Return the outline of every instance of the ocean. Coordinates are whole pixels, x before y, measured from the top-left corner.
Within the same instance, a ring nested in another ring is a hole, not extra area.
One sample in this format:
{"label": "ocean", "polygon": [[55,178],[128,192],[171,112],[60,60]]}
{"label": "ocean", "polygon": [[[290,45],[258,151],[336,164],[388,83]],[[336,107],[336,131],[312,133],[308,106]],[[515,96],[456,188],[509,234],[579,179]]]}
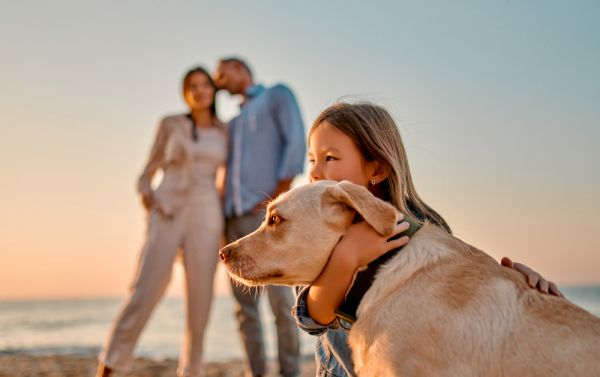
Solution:
{"label": "ocean", "polygon": [[[123,303],[123,299],[113,299],[26,300],[12,301],[0,301],[0,355],[22,353],[36,355],[65,354],[97,354],[106,338],[112,321],[116,316]],[[135,355],[156,358],[177,358],[184,329],[184,302],[182,298],[174,297],[167,297],[158,305],[139,339]],[[243,347],[237,331],[237,322],[233,314],[234,302],[232,296],[219,296],[214,299],[205,338],[205,360],[210,361],[225,361],[243,358]],[[274,321],[266,296],[260,299],[260,310],[262,315],[266,349],[269,358],[276,358],[276,339]],[[309,334],[301,333],[302,353],[313,354],[315,341]]]}
{"label": "ocean", "polygon": [[[122,304],[122,299],[76,299],[71,300],[38,300],[0,301],[0,355],[25,353],[35,355],[60,354],[96,354],[105,340],[111,323]],[[179,351],[184,325],[183,299],[170,297],[163,300],[156,309],[138,343],[135,355],[155,358],[176,358]],[[233,314],[234,300],[229,296],[219,296],[214,300],[205,340],[205,357],[207,361],[224,361],[242,358],[242,347],[237,330],[237,324]],[[571,286],[561,288],[568,299],[599,317],[600,315],[600,286]],[[274,319],[268,306],[268,301],[263,296],[260,307],[262,315],[268,357],[274,358],[276,354]],[[302,353],[308,355],[313,354],[315,341],[313,337],[301,332]]]}

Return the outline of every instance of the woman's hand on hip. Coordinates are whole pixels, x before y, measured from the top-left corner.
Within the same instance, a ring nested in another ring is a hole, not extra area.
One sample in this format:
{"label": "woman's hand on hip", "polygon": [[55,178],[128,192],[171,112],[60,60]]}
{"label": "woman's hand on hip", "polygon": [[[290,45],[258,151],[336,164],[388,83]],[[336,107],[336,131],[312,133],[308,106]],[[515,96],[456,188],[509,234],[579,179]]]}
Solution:
{"label": "woman's hand on hip", "polygon": [[151,209],[154,203],[154,197],[152,193],[147,193],[149,194],[142,194],[141,197],[142,204],[144,208],[148,211]]}

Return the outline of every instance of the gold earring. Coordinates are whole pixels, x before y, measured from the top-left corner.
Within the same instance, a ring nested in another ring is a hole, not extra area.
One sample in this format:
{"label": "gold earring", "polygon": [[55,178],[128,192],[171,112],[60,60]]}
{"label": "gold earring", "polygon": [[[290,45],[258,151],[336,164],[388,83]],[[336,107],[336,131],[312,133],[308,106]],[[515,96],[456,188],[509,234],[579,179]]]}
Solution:
{"label": "gold earring", "polygon": [[370,182],[372,186],[375,186],[375,181],[373,178]]}

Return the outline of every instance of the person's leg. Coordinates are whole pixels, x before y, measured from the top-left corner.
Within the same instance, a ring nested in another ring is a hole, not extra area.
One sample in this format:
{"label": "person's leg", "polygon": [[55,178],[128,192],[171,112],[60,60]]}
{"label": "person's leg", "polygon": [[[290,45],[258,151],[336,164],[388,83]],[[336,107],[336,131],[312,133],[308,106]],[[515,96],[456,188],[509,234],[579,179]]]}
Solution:
{"label": "person's leg", "polygon": [[172,267],[181,238],[181,225],[177,218],[170,220],[163,219],[156,211],[152,211],[149,219],[146,242],[139,260],[138,269],[129,297],[114,322],[107,340],[99,357],[99,364],[115,371],[125,371],[131,361],[135,345],[152,311],[162,296],[167,286],[171,276]]}
{"label": "person's leg", "polygon": [[264,342],[261,323],[258,306],[260,295],[259,289],[241,286],[237,283],[232,281],[232,291],[237,303],[235,310],[236,317],[238,321],[240,335],[243,343],[247,359],[252,376],[262,376],[266,374],[266,359]]}
{"label": "person's leg", "polygon": [[96,373],[96,377],[110,377],[112,370],[108,367],[105,365],[101,363],[99,363]]}
{"label": "person's leg", "polygon": [[215,201],[214,208],[201,204],[190,204],[188,208],[186,231],[183,248],[183,262],[185,271],[186,287],[186,301],[187,323],[178,368],[178,377],[195,377],[200,376],[202,371],[203,349],[205,329],[208,321],[213,295],[213,281],[218,259],[219,244],[224,225],[219,202]]}
{"label": "person's leg", "polygon": [[273,313],[277,330],[278,350],[278,357],[281,376],[287,377],[298,376],[300,371],[299,361],[300,353],[299,333],[297,324],[291,314],[291,309],[294,304],[292,289],[286,286],[267,286],[266,288]]}
{"label": "person's leg", "polygon": [[[249,288],[232,281],[232,292],[237,302],[235,311],[239,326],[240,335],[244,346],[248,363],[253,376],[260,376],[266,374],[266,357],[261,323],[259,314],[258,305],[260,294],[260,290],[256,288]],[[226,237],[228,244],[254,231],[260,224],[262,220],[262,215],[250,215],[242,217],[228,220],[226,227]]]}

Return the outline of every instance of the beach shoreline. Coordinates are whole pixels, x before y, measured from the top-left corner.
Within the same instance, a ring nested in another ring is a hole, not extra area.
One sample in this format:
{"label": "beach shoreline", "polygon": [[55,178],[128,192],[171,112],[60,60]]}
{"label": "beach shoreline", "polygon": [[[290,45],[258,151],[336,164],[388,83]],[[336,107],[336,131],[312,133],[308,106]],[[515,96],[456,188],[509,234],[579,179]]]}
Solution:
{"label": "beach shoreline", "polygon": [[[33,355],[22,353],[0,355],[0,377],[93,377],[97,367],[97,355],[92,354],[84,355]],[[129,372],[124,374],[116,374],[115,377],[171,377],[175,376],[177,365],[177,360],[172,358],[156,359],[141,357],[135,359]],[[206,377],[243,377],[243,361],[234,359],[229,361],[206,362]],[[315,377],[315,364],[313,356],[303,356],[301,362],[301,377]],[[268,372],[266,377],[274,377],[278,375],[276,361],[271,360],[268,365]]]}

